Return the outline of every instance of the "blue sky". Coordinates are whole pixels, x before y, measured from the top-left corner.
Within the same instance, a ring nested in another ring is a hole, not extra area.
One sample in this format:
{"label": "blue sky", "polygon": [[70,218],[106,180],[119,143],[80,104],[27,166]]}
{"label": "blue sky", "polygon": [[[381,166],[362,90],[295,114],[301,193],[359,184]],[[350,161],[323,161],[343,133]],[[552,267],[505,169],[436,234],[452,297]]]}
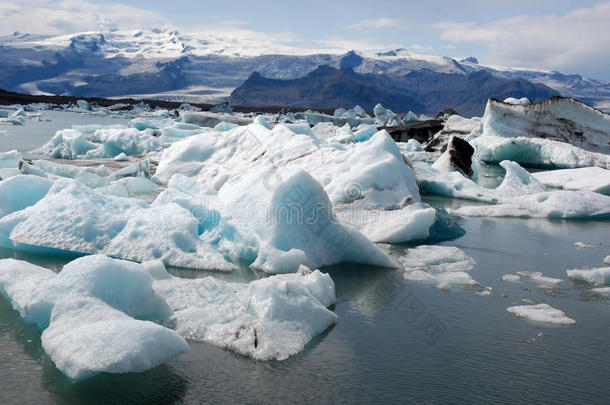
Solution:
{"label": "blue sky", "polygon": [[431,0],[409,1],[375,0],[359,1],[330,0],[288,1],[210,1],[176,0],[159,2],[140,0],[131,1],[79,0],[23,0],[18,4],[0,4],[0,32],[5,35],[13,31],[40,33],[65,33],[103,28],[145,28],[154,25],[166,25],[185,31],[213,28],[220,31],[247,30],[268,34],[271,39],[293,45],[307,47],[377,50],[405,47],[416,52],[458,57],[474,55],[484,64],[559,70],[565,73],[577,73],[610,81],[610,2],[587,0],[574,1],[560,0],[514,0],[496,1],[468,0],[460,2]]}

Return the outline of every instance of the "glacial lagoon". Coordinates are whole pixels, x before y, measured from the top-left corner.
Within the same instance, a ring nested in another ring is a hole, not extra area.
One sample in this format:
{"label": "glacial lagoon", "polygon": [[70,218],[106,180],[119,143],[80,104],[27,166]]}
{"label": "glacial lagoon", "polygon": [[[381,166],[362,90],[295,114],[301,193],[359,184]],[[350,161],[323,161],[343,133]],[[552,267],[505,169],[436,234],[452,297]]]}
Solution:
{"label": "glacial lagoon", "polygon": [[[330,309],[339,317],[336,324],[311,340],[301,352],[283,361],[260,362],[205,343],[189,342],[190,352],[143,373],[97,375],[74,384],[59,371],[42,348],[40,328],[24,322],[5,297],[0,298],[0,389],[3,403],[172,403],[211,402],[274,403],[298,402],[425,403],[558,403],[606,403],[610,390],[606,379],[610,372],[607,356],[610,349],[607,333],[610,322],[610,301],[587,286],[568,280],[566,270],[601,266],[610,249],[610,220],[576,220],[469,217],[458,219],[467,234],[439,245],[459,247],[476,262],[470,273],[479,286],[446,290],[406,280],[403,271],[358,264],[333,265],[320,269],[332,277],[336,290],[336,302]],[[575,325],[554,325],[521,319],[505,311],[510,306],[545,302],[576,321]],[[2,248],[0,258],[16,258],[58,271],[77,256],[16,251]],[[242,264],[230,274],[169,268],[171,274],[187,278],[211,276],[241,283],[266,276]],[[19,129],[18,144],[0,144],[0,152],[16,148],[25,152],[47,141],[54,131],[35,130],[33,122]],[[125,121],[60,112],[52,113],[57,129],[85,123],[121,123]],[[503,275],[528,271],[563,280],[549,288],[522,276],[517,282],[502,281]],[[468,201],[423,195],[423,201],[437,208],[453,208],[474,203]],[[405,244],[381,245],[397,261],[411,246]],[[489,165],[482,172],[491,183],[499,183],[504,169]]]}

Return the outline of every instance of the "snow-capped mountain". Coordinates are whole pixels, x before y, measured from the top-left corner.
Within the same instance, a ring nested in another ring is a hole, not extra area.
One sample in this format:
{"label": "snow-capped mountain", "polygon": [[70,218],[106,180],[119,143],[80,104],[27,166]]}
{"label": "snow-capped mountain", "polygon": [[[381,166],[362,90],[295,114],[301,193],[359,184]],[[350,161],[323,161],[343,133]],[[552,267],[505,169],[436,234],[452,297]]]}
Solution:
{"label": "snow-capped mountain", "polygon": [[412,73],[429,71],[446,74],[466,74],[484,70],[499,78],[508,79],[524,79],[532,83],[543,84],[566,96],[575,97],[601,108],[610,107],[610,83],[557,72],[485,66],[479,64],[474,57],[458,60],[448,57],[423,55],[400,49],[382,53],[351,51],[347,53],[334,53],[328,50],[296,48],[245,35],[227,36],[212,32],[182,33],[175,30],[152,29],[148,30],[90,32],[57,36],[21,34],[0,37],[0,89],[37,94],[45,93],[111,97],[128,96],[207,102],[223,101],[255,71],[264,77],[274,79],[295,79],[304,77],[321,65],[327,65],[339,69],[349,68],[360,74],[388,77],[395,80]]}

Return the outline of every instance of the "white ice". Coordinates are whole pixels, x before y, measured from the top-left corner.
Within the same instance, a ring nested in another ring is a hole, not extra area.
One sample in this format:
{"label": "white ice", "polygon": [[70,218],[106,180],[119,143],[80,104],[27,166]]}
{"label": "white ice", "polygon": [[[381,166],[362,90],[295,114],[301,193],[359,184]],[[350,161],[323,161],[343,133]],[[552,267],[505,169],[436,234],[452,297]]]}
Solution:
{"label": "white ice", "polygon": [[585,269],[574,269],[565,271],[569,279],[587,283],[594,285],[606,285],[610,284],[610,267],[599,267],[601,268]]}
{"label": "white ice", "polygon": [[586,167],[582,168],[568,169],[538,172],[533,174],[536,179],[548,187],[560,188],[568,190],[581,190],[597,192],[606,195],[610,195],[610,171],[599,167]]}
{"label": "white ice", "polygon": [[316,270],[312,272],[303,268],[296,274],[278,275],[254,281],[247,284],[226,282],[210,277],[195,279],[181,279],[168,275],[158,263],[144,263],[155,273],[154,290],[166,300],[175,312],[173,319],[177,332],[188,340],[207,342],[259,360],[282,360],[301,351],[313,336],[320,333],[336,322],[337,316],[326,308],[335,302],[334,283],[329,276]]}
{"label": "white ice", "polygon": [[199,238],[198,221],[189,211],[173,203],[152,207],[140,200],[101,194],[73,180],[61,179],[54,182],[46,196],[34,205],[3,217],[0,221],[0,246],[16,248],[40,247],[82,253],[102,253],[121,258],[138,261],[160,259],[169,265],[192,268],[229,271],[236,268],[207,243]]}
{"label": "white ice", "polygon": [[468,140],[475,149],[475,158],[486,163],[498,163],[504,160],[514,161],[522,165],[552,169],[574,168],[596,166],[606,169],[610,168],[610,155],[606,154],[591,152],[566,143],[547,139],[523,137],[506,137],[487,135]]}
{"label": "white ice", "polygon": [[150,321],[169,321],[172,311],[168,304],[153,290],[151,274],[139,264],[109,258],[104,256],[88,256],[73,261],[65,266],[59,274],[26,262],[9,259],[0,260],[0,291],[11,302],[14,309],[29,322],[35,323],[44,331],[42,335],[42,346],[60,370],[73,380],[84,378],[98,372],[122,373],[142,371],[156,366],[188,350],[188,345],[177,333]]}
{"label": "white ice", "polygon": [[20,174],[1,181],[0,182],[0,218],[1,218],[13,212],[22,210],[29,206],[33,205],[43,198],[47,193],[52,185],[52,181],[41,177]]}
{"label": "white ice", "polygon": [[513,314],[518,317],[527,319],[538,322],[566,325],[575,324],[574,320],[566,316],[564,312],[558,309],[554,308],[547,304],[539,304],[537,305],[530,305],[514,306],[507,308],[508,312]]}
{"label": "white ice", "polygon": [[487,206],[466,206],[451,210],[450,213],[461,216],[513,217],[530,218],[528,217],[576,219],[585,218],[596,219],[610,216],[610,197],[593,192],[557,190],[515,197],[499,204]]}
{"label": "white ice", "polygon": [[457,198],[496,203],[509,200],[517,196],[542,192],[547,189],[529,173],[515,162],[503,161],[499,163],[505,170],[505,175],[501,184],[495,189],[486,188],[479,185],[459,172],[436,164],[431,166],[418,161],[414,166],[417,182],[422,192]]}
{"label": "white ice", "polygon": [[405,278],[410,281],[419,282],[427,284],[433,284],[442,289],[449,289],[453,286],[473,286],[479,284],[467,273],[474,268],[475,261],[459,248],[447,246],[423,245],[417,247],[408,249],[405,255],[399,257],[399,262],[403,266]]}

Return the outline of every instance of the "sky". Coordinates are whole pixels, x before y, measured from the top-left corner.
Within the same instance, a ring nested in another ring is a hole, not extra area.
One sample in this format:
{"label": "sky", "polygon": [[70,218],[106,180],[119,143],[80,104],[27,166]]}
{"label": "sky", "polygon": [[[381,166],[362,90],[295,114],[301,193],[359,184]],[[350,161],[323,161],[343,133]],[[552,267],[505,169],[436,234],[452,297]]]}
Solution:
{"label": "sky", "polygon": [[251,35],[296,47],[345,50],[383,51],[403,47],[415,52],[455,57],[475,56],[483,64],[502,66],[558,70],[564,73],[577,73],[587,77],[610,80],[610,1],[582,0],[469,0],[459,1],[421,0],[417,1],[375,0],[242,1],[168,0],[160,2],[148,0],[121,1],[91,0],[22,0],[0,3],[0,34],[5,35],[15,31],[42,34],[62,34],[103,29],[125,29],[169,27],[186,32],[204,30]]}

